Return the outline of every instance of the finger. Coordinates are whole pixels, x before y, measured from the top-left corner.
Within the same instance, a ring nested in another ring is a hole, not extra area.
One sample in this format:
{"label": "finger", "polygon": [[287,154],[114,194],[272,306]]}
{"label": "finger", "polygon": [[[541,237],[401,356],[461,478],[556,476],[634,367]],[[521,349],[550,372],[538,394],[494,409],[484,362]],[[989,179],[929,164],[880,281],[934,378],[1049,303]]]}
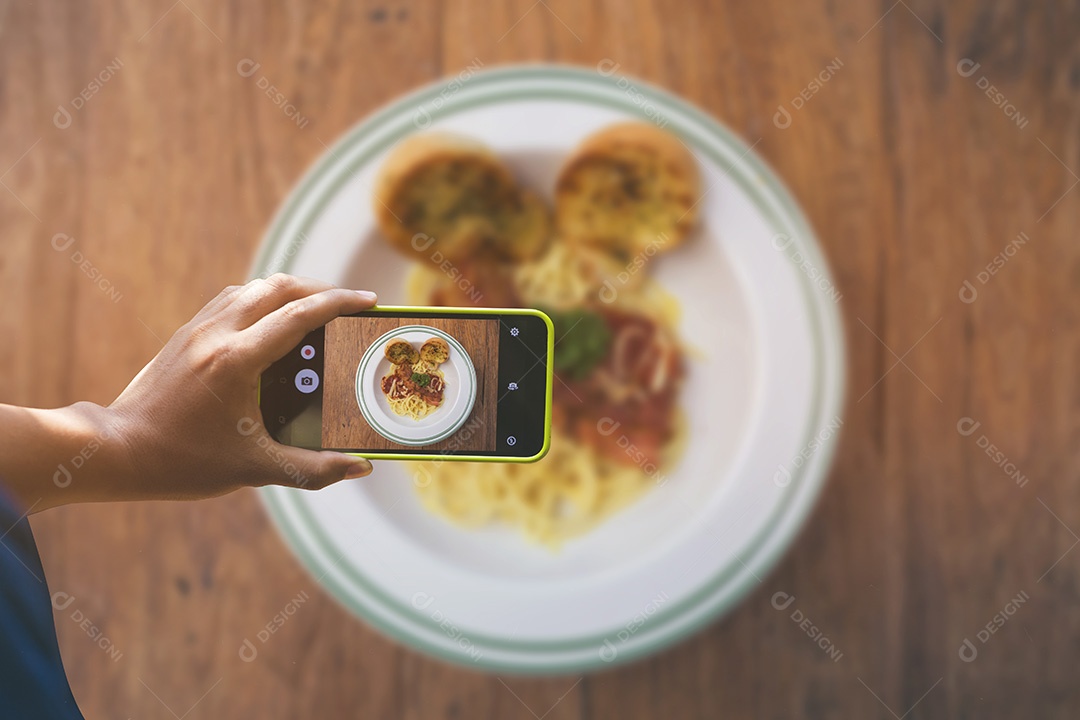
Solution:
{"label": "finger", "polygon": [[265,279],[257,279],[248,284],[229,306],[227,311],[232,328],[239,330],[249,327],[260,319],[295,300],[334,288],[333,284],[320,280],[277,273]]}
{"label": "finger", "polygon": [[204,306],[193,318],[193,322],[199,322],[210,318],[229,303],[230,299],[234,298],[243,286],[231,285],[224,289]]}
{"label": "finger", "polygon": [[342,480],[362,477],[371,473],[372,469],[371,463],[367,459],[331,451],[315,451],[276,444],[273,453],[268,452],[264,454],[272,464],[264,476],[265,483],[314,490],[318,490]]}
{"label": "finger", "polygon": [[323,326],[338,316],[362,311],[375,305],[376,295],[372,292],[335,288],[293,301],[264,317],[247,329],[240,332],[237,342],[246,356],[258,363],[260,372],[292,350],[310,332]]}

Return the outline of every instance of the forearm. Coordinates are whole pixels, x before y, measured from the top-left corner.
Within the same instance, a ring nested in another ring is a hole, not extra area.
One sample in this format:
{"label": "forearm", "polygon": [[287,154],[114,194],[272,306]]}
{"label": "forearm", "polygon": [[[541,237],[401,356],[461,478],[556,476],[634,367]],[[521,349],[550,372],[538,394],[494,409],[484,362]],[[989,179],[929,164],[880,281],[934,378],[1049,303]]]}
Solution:
{"label": "forearm", "polygon": [[90,403],[78,403],[72,406],[55,409],[32,409],[0,404],[0,480],[30,513],[67,503],[111,500],[109,487],[124,485],[123,478],[132,476],[125,446],[119,435],[114,415],[106,408]]}

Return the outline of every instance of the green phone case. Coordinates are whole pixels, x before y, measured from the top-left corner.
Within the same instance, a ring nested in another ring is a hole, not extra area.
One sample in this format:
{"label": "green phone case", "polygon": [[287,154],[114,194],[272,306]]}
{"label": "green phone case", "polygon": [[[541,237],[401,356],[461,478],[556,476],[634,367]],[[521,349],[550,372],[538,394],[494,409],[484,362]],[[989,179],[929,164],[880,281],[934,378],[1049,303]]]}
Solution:
{"label": "green phone case", "polygon": [[[467,461],[476,462],[503,462],[526,463],[538,461],[549,451],[551,441],[554,326],[549,316],[541,311],[533,309],[509,308],[479,308],[412,306],[376,306],[369,310],[375,312],[421,312],[444,313],[467,315],[486,314],[529,315],[541,318],[544,322],[548,331],[546,355],[544,442],[540,451],[531,457],[494,457],[488,456],[435,454],[408,454],[389,452],[346,453],[370,459]],[[259,400],[261,404],[261,382]]]}

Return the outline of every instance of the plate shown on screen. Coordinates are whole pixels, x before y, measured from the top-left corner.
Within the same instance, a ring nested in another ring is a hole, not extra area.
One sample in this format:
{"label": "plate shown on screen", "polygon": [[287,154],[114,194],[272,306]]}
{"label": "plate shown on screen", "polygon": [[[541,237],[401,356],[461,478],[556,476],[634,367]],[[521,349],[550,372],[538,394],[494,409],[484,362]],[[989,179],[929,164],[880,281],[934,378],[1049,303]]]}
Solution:
{"label": "plate shown on screen", "polygon": [[[358,366],[356,378],[356,394],[359,408],[365,420],[374,430],[387,439],[407,446],[422,446],[436,443],[449,437],[464,425],[472,410],[476,399],[477,383],[475,369],[469,355],[456,339],[441,330],[421,325],[399,327],[384,334],[369,346]],[[396,414],[391,408],[381,387],[382,380],[394,367],[385,356],[384,348],[390,340],[399,339],[411,343],[416,349],[433,336],[446,341],[450,348],[449,359],[438,366],[444,377],[445,387],[442,405],[428,415],[418,420]]]}
{"label": "plate shown on screen", "polygon": [[271,486],[260,491],[269,513],[290,548],[330,594],[357,616],[413,649],[466,666],[502,672],[566,673],[603,668],[658,651],[729,611],[760,583],[795,538],[822,489],[839,430],[844,384],[844,345],[835,289],[813,231],[781,182],[748,145],[699,109],[646,83],[588,69],[527,65],[480,72],[448,89],[442,81],[405,96],[352,128],[313,167],[295,188],[271,225],[252,271],[257,277],[279,270],[378,292],[382,304],[405,304],[404,279],[413,262],[389,248],[378,232],[372,208],[372,182],[391,147],[422,129],[461,133],[484,142],[508,163],[524,185],[550,197],[560,165],[584,137],[613,123],[629,120],[661,123],[695,154],[702,177],[699,228],[678,250],[650,260],[649,274],[675,297],[683,310],[678,333],[691,347],[680,405],[689,430],[682,458],[640,500],[555,552],[531,544],[510,528],[461,529],[428,512],[417,496],[409,463],[376,462],[372,476],[313,492]]}

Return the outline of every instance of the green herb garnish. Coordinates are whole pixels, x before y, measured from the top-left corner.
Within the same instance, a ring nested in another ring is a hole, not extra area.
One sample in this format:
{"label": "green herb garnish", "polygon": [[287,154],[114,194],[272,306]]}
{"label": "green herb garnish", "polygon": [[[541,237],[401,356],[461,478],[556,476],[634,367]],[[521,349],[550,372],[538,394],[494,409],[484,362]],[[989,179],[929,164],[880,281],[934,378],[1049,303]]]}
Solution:
{"label": "green herb garnish", "polygon": [[411,377],[411,380],[419,386],[422,387],[427,387],[429,384],[431,379],[431,375],[424,373],[416,373],[414,372]]}
{"label": "green herb garnish", "polygon": [[582,380],[607,356],[612,337],[611,331],[601,315],[593,311],[582,309],[575,309],[564,311],[547,311],[555,326],[554,369],[573,380]]}

